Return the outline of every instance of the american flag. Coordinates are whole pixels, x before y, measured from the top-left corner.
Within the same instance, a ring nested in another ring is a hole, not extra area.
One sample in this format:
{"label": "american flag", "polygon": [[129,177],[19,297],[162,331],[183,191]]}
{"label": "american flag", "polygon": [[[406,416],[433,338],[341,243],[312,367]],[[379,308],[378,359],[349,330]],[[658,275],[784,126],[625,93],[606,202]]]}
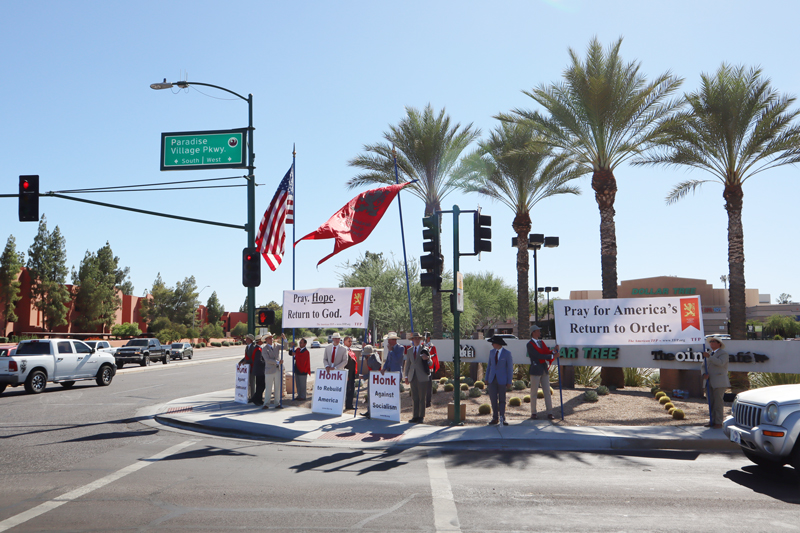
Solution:
{"label": "american flag", "polygon": [[294,165],[292,166],[281,181],[273,198],[260,223],[256,237],[255,244],[271,270],[275,271],[281,263],[285,250],[285,236],[287,224],[293,224]]}

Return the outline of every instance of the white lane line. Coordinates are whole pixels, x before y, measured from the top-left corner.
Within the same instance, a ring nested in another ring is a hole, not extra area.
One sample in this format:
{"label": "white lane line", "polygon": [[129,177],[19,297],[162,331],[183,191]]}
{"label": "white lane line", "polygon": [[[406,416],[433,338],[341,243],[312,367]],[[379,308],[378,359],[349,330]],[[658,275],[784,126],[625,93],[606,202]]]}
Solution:
{"label": "white lane line", "polygon": [[429,450],[427,462],[431,488],[435,527],[435,532],[459,532],[461,531],[456,507],[446,469],[444,460],[439,450]]}
{"label": "white lane line", "polygon": [[188,440],[167,449],[147,459],[141,460],[95,481],[66,493],[49,501],[43,503],[29,510],[9,518],[0,522],[0,532],[6,531],[65,504],[124,477],[198,442],[197,440]]}

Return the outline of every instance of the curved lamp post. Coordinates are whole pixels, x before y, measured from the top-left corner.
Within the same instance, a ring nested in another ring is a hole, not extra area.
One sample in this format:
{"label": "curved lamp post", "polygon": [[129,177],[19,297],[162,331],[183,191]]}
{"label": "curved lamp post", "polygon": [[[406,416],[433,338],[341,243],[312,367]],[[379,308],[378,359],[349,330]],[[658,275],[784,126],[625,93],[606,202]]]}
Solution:
{"label": "curved lamp post", "polygon": [[[205,86],[221,90],[231,94],[243,100],[248,103],[248,162],[247,166],[248,172],[247,181],[247,248],[254,247],[255,239],[255,188],[253,138],[253,95],[249,94],[245,97],[235,92],[220,86],[206,83],[185,81],[167,82],[165,78],[163,82],[154,83],[149,86],[155,90],[169,89],[176,86],[183,89],[187,88],[191,85]],[[247,287],[247,298],[248,332],[252,334],[255,329],[255,287]]]}

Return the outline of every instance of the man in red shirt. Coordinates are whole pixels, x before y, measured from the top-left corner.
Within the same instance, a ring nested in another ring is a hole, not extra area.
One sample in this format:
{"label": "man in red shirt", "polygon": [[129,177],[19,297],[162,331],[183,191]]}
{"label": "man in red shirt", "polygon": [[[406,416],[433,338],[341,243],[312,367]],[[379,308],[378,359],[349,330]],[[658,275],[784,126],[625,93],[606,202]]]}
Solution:
{"label": "man in red shirt", "polygon": [[295,382],[296,398],[299,400],[307,400],[307,378],[310,373],[310,351],[306,348],[307,342],[306,338],[301,338],[299,342],[299,348],[296,348],[290,355],[294,356],[295,366],[294,372]]}

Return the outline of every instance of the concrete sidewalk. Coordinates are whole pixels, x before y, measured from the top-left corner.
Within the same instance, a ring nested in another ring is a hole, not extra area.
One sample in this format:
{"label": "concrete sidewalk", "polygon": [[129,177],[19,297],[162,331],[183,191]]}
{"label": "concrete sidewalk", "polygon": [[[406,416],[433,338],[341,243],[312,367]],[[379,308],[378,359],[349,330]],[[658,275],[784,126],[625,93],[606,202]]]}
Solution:
{"label": "concrete sidewalk", "polygon": [[159,406],[155,418],[159,423],[190,430],[224,435],[229,437],[285,440],[316,446],[383,449],[422,446],[464,449],[512,449],[568,451],[677,449],[703,451],[731,451],[740,448],[728,440],[721,430],[694,426],[613,426],[591,427],[559,426],[544,420],[511,422],[509,426],[472,426],[450,427],[390,422],[348,415],[337,417],[313,413],[307,408],[290,407],[266,410],[250,405],[233,402],[233,388],[196,396],[178,399]]}

